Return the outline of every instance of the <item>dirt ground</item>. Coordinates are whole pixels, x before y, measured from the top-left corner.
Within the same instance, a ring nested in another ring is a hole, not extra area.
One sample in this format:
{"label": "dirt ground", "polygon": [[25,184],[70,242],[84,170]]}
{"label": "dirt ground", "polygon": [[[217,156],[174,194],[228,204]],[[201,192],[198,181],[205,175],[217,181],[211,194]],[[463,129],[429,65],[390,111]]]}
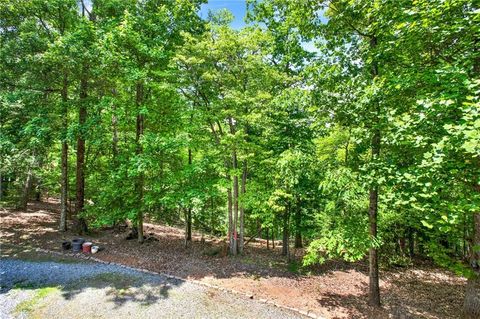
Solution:
{"label": "dirt ground", "polygon": [[[299,272],[280,255],[280,247],[267,250],[264,242],[250,243],[245,250],[244,256],[234,258],[220,255],[211,256],[210,252],[221,249],[222,241],[214,238],[207,238],[203,241],[197,233],[188,249],[184,247],[183,230],[146,223],[145,234],[150,238],[141,246],[134,240],[125,240],[127,233],[123,231],[108,229],[96,231],[85,238],[105,248],[95,256],[102,260],[115,262],[190,279],[199,280],[251,294],[255,298],[272,300],[280,304],[309,311],[326,318],[460,318],[466,280],[425,262],[408,268],[381,270],[381,294],[383,307],[379,310],[367,306],[368,270],[366,263],[349,263],[334,261]],[[0,208],[0,227],[1,243],[11,245],[28,246],[61,251],[61,242],[66,239],[70,240],[76,236],[69,232],[62,234],[57,232],[59,217],[59,204],[52,201],[47,203],[43,202],[36,202],[29,204],[27,211],[16,211]],[[297,251],[297,255],[301,255],[301,251]]]}

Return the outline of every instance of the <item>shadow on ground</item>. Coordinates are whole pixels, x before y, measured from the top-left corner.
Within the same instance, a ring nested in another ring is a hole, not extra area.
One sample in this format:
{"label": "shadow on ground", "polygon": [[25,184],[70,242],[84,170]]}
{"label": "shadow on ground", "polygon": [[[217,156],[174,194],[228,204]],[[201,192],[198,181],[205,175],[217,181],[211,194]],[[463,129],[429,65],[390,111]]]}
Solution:
{"label": "shadow on ground", "polygon": [[159,300],[169,298],[171,289],[182,285],[184,281],[165,277],[151,275],[127,269],[114,265],[107,265],[81,261],[66,257],[59,257],[11,246],[7,244],[2,244],[2,258],[0,262],[1,283],[0,294],[6,294],[13,289],[26,290],[42,290],[46,288],[54,288],[60,291],[62,297],[66,300],[73,300],[79,294],[96,290],[104,292],[108,301],[119,307],[128,302],[138,303],[144,307],[155,303]]}
{"label": "shadow on ground", "polygon": [[[175,228],[146,223],[145,233],[153,239],[140,246],[135,240],[125,241],[126,233],[110,229],[93,232],[85,238],[107,248],[97,257],[103,260],[151,270],[181,277],[207,281],[253,294],[257,297],[271,299],[288,306],[312,310],[323,316],[337,318],[384,318],[399,313],[407,319],[411,315],[416,318],[459,318],[464,294],[465,280],[430,265],[420,266],[398,270],[382,270],[381,277],[383,282],[381,287],[383,308],[379,310],[372,309],[367,303],[368,266],[364,263],[348,263],[334,260],[308,269],[308,274],[301,271],[298,266],[298,258],[289,263],[280,253],[281,246],[267,250],[264,242],[248,244],[244,256],[233,258],[208,253],[214,250],[220,251],[223,244],[221,240],[213,238],[202,241],[198,235],[186,249],[184,245],[183,232]],[[62,240],[75,238],[72,232],[61,233],[57,232],[59,205],[55,202],[29,204],[27,212],[0,209],[0,227],[2,242],[21,247],[27,245],[60,251]],[[153,298],[168,298],[170,288],[160,288],[157,297],[144,293],[139,300],[115,280],[104,280],[94,284],[103,289],[109,286],[112,290],[111,301],[119,305],[130,300],[141,303],[154,302]],[[76,295],[89,287],[79,284],[65,287],[65,298]],[[141,284],[132,282],[134,288],[141,289]],[[296,255],[303,254],[301,249]]]}

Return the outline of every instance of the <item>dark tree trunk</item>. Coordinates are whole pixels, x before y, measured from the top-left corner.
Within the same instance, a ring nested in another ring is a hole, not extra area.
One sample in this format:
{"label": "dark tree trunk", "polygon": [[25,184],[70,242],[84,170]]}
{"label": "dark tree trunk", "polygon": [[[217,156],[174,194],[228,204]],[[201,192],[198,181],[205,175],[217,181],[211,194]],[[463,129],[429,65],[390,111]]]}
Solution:
{"label": "dark tree trunk", "polygon": [[303,244],[301,232],[300,231],[296,231],[295,238],[295,248],[303,248]]}
{"label": "dark tree trunk", "polygon": [[88,228],[85,219],[80,216],[84,209],[85,191],[85,132],[86,128],[85,127],[87,116],[87,101],[88,91],[87,68],[84,66],[83,75],[80,82],[80,92],[79,123],[79,130],[77,138],[76,179],[76,194],[75,217],[75,231],[79,234],[83,234],[87,232]]}
{"label": "dark tree trunk", "polygon": [[266,231],[267,247],[267,250],[270,249],[269,238],[269,228],[267,228]]}
{"label": "dark tree trunk", "polygon": [[67,221],[68,182],[68,145],[67,141],[68,119],[68,80],[67,75],[64,75],[62,89],[61,93],[62,103],[62,135],[63,133],[62,140],[61,167],[61,182],[60,211],[60,220],[59,231],[63,232],[67,230]]}
{"label": "dark tree trunk", "polygon": [[[141,139],[144,133],[144,116],[141,109],[143,103],[144,97],[144,88],[143,83],[139,82],[136,86],[136,105],[137,109],[136,128],[136,153],[139,157],[143,152],[143,148],[141,144]],[[144,239],[143,228],[143,208],[144,186],[144,173],[140,172],[136,182],[135,189],[138,198],[137,203],[137,221],[136,219],[138,237],[137,239],[139,243],[143,243]]]}
{"label": "dark tree trunk", "polygon": [[[376,247],[372,245],[369,250],[369,304],[373,306],[380,306],[379,276],[378,261],[378,252]],[[378,187],[375,186],[370,189],[369,204],[369,234],[372,240],[376,241],[377,237],[377,225],[378,203]],[[372,143],[372,153],[374,157],[378,156],[380,148],[380,136],[377,131],[374,135]]]}
{"label": "dark tree trunk", "polygon": [[282,251],[282,255],[287,256],[289,256],[289,221],[290,209],[291,208],[287,207],[283,215],[283,232]]}
{"label": "dark tree trunk", "polygon": [[298,202],[296,207],[295,214],[295,248],[302,248],[303,246],[302,238],[301,225],[301,217],[302,219],[301,212],[301,207],[300,202]]}
{"label": "dark tree trunk", "polygon": [[275,229],[276,228],[272,227],[272,249],[275,250]]}

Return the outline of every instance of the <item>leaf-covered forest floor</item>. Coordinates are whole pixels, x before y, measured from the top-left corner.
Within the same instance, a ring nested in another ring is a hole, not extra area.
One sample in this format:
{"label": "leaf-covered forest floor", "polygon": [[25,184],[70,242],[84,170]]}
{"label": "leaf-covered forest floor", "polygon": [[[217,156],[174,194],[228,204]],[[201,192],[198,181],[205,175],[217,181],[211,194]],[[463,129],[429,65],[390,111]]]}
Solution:
{"label": "leaf-covered forest floor", "polygon": [[[173,275],[189,279],[199,280],[251,294],[255,298],[272,300],[282,305],[311,311],[320,316],[333,318],[460,318],[466,280],[426,262],[419,262],[410,268],[381,269],[381,290],[383,307],[379,311],[367,306],[368,270],[366,263],[347,263],[339,261],[330,261],[323,265],[305,269],[299,268],[302,251],[297,249],[294,261],[288,262],[280,254],[281,247],[267,250],[265,242],[248,243],[244,256],[234,258],[222,255],[223,241],[208,236],[202,241],[199,234],[195,234],[193,242],[185,249],[182,229],[145,223],[146,242],[140,246],[135,240],[125,240],[127,230],[111,229],[98,230],[84,237],[105,248],[95,256],[100,259]],[[0,208],[0,227],[1,243],[7,246],[25,247],[29,246],[61,251],[61,241],[75,237],[70,231],[63,234],[57,232],[59,216],[59,206],[56,201],[30,203],[26,212]]]}

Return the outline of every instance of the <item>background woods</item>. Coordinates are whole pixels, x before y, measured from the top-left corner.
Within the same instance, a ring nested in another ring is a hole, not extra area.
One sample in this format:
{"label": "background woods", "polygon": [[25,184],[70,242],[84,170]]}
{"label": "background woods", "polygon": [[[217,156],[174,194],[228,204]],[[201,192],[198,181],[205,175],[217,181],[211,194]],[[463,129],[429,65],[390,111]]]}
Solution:
{"label": "background woods", "polygon": [[101,226],[129,224],[132,234],[141,244],[144,240],[144,220],[186,227],[185,245],[192,240],[192,230],[225,238],[230,256],[243,253],[251,236],[266,239],[269,247],[282,240],[282,253],[288,259],[295,258],[295,249],[305,248],[301,263],[306,267],[332,259],[369,260],[369,303],[375,307],[381,304],[379,265],[408,265],[417,257],[426,258],[469,278],[464,306],[465,318],[480,317],[480,9],[474,1],[462,0],[440,1],[295,1],[281,0],[247,1],[247,25],[239,29],[230,26],[234,16],[227,10],[211,12],[205,20],[198,17],[203,0],[145,1],[5,0],[0,5],[0,202],[25,210],[29,201],[58,196],[61,210],[58,228],[62,233],[71,227],[79,234]]}

